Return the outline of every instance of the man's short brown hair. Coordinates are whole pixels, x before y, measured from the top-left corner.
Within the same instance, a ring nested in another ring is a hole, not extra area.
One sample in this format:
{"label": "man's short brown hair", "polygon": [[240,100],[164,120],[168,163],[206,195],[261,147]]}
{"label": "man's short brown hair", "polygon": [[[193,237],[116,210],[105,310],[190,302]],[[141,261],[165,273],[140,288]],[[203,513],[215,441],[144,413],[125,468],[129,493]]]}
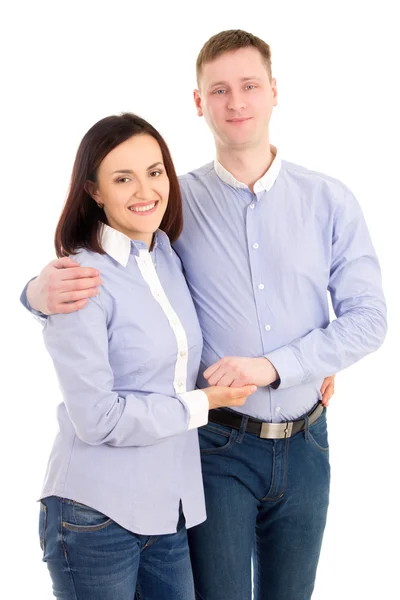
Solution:
{"label": "man's short brown hair", "polygon": [[237,50],[242,48],[253,47],[259,51],[268,71],[270,80],[272,76],[271,67],[271,53],[270,46],[265,42],[256,36],[243,30],[225,30],[211,37],[203,46],[198,56],[196,63],[196,73],[198,85],[203,65],[214,60],[224,53]]}

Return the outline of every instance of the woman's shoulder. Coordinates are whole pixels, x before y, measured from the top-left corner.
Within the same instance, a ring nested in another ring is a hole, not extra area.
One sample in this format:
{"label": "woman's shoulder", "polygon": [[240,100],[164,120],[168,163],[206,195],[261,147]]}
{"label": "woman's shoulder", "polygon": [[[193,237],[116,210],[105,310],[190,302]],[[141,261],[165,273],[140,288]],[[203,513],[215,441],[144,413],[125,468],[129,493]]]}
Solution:
{"label": "woman's shoulder", "polygon": [[106,254],[101,254],[97,252],[94,252],[85,248],[79,248],[75,253],[70,255],[70,258],[79,264],[80,266],[85,267],[100,268],[109,262]]}

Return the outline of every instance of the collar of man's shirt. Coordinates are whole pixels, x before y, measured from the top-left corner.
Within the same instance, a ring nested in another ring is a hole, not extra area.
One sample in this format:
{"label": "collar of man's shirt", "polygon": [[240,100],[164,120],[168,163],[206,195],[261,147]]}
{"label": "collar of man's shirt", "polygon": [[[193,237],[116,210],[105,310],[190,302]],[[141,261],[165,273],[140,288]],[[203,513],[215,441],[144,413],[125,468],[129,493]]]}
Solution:
{"label": "collar of man's shirt", "polygon": [[[275,182],[279,174],[281,167],[281,160],[276,147],[271,145],[271,151],[274,156],[273,161],[266,173],[254,184],[254,193],[256,194],[263,191],[269,191]],[[234,176],[222,166],[216,158],[214,161],[214,168],[216,173],[220,179],[232,187],[244,189],[249,189],[249,187],[245,184],[236,180]]]}
{"label": "collar of man's shirt", "polygon": [[[102,247],[106,253],[124,267],[126,267],[131,253],[137,256],[142,252],[148,252],[148,248],[145,242],[138,240],[133,240],[121,232],[111,227],[106,224],[102,224],[101,229],[101,243]],[[162,231],[158,229],[155,233],[155,241],[152,250],[153,250],[158,246],[165,246],[170,248],[168,236]]]}

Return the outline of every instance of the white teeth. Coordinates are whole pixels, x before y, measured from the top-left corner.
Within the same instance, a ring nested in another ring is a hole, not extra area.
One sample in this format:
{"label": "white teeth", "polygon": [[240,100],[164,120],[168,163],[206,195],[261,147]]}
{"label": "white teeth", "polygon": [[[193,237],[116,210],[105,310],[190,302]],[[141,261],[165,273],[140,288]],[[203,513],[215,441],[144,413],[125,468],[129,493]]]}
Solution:
{"label": "white teeth", "polygon": [[133,212],[146,212],[152,210],[155,206],[156,203],[155,202],[150,205],[135,208],[134,206],[130,207],[130,210]]}

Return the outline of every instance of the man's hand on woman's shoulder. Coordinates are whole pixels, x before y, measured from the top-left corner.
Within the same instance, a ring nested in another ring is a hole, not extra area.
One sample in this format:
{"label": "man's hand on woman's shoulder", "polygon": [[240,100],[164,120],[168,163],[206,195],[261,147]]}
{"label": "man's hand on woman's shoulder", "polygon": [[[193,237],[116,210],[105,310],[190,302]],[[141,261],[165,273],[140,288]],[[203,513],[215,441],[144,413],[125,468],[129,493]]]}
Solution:
{"label": "man's hand on woman's shoulder", "polygon": [[102,282],[99,271],[89,267],[82,267],[69,257],[65,257],[51,261],[40,273],[38,277],[30,282],[27,289],[27,299],[32,308],[46,315],[74,312],[84,307],[87,303],[87,299],[98,294],[98,287]]}

